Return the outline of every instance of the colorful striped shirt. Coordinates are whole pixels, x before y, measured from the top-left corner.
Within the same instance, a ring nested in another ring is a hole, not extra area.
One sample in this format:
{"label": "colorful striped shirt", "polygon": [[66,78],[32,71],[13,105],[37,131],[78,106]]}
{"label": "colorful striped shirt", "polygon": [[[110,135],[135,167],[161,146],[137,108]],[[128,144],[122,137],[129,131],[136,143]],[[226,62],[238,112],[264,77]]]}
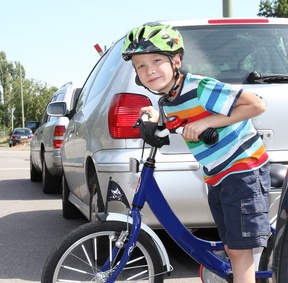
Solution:
{"label": "colorful striped shirt", "polygon": [[[197,142],[185,141],[194,157],[203,165],[203,173],[205,182],[213,186],[217,185],[228,175],[239,172],[250,171],[260,167],[268,161],[268,155],[260,137],[249,119],[227,126],[217,129],[219,136],[219,142],[212,146],[205,145],[202,140]],[[178,116],[182,119],[186,119],[188,123],[217,113],[228,116],[230,115],[243,89],[224,83],[220,82],[214,79],[200,76],[196,76],[188,73],[185,77],[183,85],[177,97],[171,102],[165,102],[163,106],[168,116]]]}

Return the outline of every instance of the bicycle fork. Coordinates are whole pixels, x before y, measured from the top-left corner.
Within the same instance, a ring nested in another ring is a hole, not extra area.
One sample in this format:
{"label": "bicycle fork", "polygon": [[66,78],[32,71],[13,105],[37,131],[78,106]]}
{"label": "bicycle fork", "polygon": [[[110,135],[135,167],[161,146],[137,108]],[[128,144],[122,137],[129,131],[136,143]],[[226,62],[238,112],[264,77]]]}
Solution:
{"label": "bicycle fork", "polygon": [[[141,227],[141,217],[140,210],[134,207],[130,212],[133,219],[133,223],[130,233],[128,230],[128,222],[126,231],[122,231],[120,235],[116,241],[115,246],[110,254],[109,258],[106,262],[102,267],[100,273],[105,273],[110,269],[114,262],[117,255],[123,247],[124,251],[120,261],[115,266],[112,273],[108,274],[107,281],[102,281],[104,282],[111,283],[115,282],[116,279],[127,263],[131,255],[136,244]],[[127,244],[124,242],[129,238]]]}

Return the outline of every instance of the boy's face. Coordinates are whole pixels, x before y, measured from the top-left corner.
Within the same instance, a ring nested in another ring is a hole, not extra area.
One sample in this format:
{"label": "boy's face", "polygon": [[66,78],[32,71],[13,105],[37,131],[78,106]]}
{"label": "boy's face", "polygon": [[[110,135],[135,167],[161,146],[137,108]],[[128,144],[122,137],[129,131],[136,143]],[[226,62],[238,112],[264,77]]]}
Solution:
{"label": "boy's face", "polygon": [[[168,57],[164,55],[158,54],[138,54],[132,56],[132,61],[135,69],[141,82],[145,87],[154,91],[168,93],[173,86],[175,82],[175,71]],[[180,55],[173,56],[173,60],[175,67],[180,68],[181,64]]]}

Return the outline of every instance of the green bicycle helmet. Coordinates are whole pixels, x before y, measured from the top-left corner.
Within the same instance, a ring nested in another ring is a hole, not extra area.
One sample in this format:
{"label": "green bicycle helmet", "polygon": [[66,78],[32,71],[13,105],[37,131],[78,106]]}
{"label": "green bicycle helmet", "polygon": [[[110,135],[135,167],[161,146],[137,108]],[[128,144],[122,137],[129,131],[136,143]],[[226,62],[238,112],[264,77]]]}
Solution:
{"label": "green bicycle helmet", "polygon": [[182,37],[178,30],[169,25],[163,25],[159,23],[148,23],[133,30],[127,34],[122,50],[122,54],[123,58],[127,61],[131,59],[133,55],[138,54],[156,53],[160,53],[165,55],[172,56],[178,54],[182,57],[184,52],[184,46]]}

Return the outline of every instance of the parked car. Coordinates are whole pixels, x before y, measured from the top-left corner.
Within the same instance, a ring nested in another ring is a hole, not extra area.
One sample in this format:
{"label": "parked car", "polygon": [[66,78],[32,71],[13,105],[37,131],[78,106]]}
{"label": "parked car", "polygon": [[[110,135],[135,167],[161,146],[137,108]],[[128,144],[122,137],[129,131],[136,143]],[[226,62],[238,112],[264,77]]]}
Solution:
{"label": "parked car", "polygon": [[[64,174],[63,179],[63,217],[68,218],[74,217],[78,209],[90,220],[96,220],[95,214],[104,209],[109,178],[116,182],[124,191],[129,201],[132,199],[139,175],[131,172],[129,168],[129,157],[141,159],[143,142],[139,137],[139,130],[132,127],[138,117],[140,108],[151,104],[157,109],[158,96],[151,93],[135,83],[135,72],[130,61],[125,63],[121,56],[124,37],[113,44],[97,63],[87,79],[84,85],[75,108],[75,113],[67,127],[61,149]],[[269,153],[271,165],[278,164],[287,164],[288,158],[287,127],[288,113],[286,109],[288,86],[287,82],[288,68],[288,19],[238,19],[226,18],[206,20],[174,21],[169,23],[178,28],[184,37],[185,51],[183,65],[183,69],[195,74],[211,76],[228,83],[240,85],[244,88],[261,95],[267,104],[267,111],[252,121],[261,135]],[[163,146],[157,154],[157,164],[155,175],[164,195],[182,222],[191,228],[208,227],[215,227],[207,201],[207,188],[203,181],[201,166],[189,151],[181,136],[170,135],[170,146]],[[283,180],[277,181],[270,193],[271,205],[271,218],[275,219],[277,213],[279,197]],[[159,223],[152,214],[149,208],[144,207],[143,221],[155,228],[159,227]],[[121,203],[112,201],[109,205],[109,211],[125,213],[127,208]],[[55,103],[52,108],[63,107],[63,115],[65,108],[65,103]],[[149,146],[145,146],[145,154]]]}
{"label": "parked car", "polygon": [[283,184],[282,193],[279,207],[275,237],[275,244],[273,252],[273,262],[272,266],[273,270],[273,275],[272,277],[273,283],[286,283],[288,276],[288,217],[288,170]]}
{"label": "parked car", "polygon": [[33,136],[32,130],[29,128],[14,128],[10,135],[9,140],[9,147],[15,146],[17,144],[31,139]]}
{"label": "parked car", "polygon": [[81,87],[70,82],[64,85],[55,92],[49,102],[56,101],[64,101],[67,109],[66,110],[67,115],[64,117],[52,117],[47,114],[47,106],[44,112],[39,126],[35,132],[30,144],[30,180],[34,182],[42,180],[43,193],[51,193],[60,192],[61,188],[61,182],[63,173],[60,152],[60,148],[63,141],[64,134],[69,121],[69,114],[73,108],[81,90]]}

